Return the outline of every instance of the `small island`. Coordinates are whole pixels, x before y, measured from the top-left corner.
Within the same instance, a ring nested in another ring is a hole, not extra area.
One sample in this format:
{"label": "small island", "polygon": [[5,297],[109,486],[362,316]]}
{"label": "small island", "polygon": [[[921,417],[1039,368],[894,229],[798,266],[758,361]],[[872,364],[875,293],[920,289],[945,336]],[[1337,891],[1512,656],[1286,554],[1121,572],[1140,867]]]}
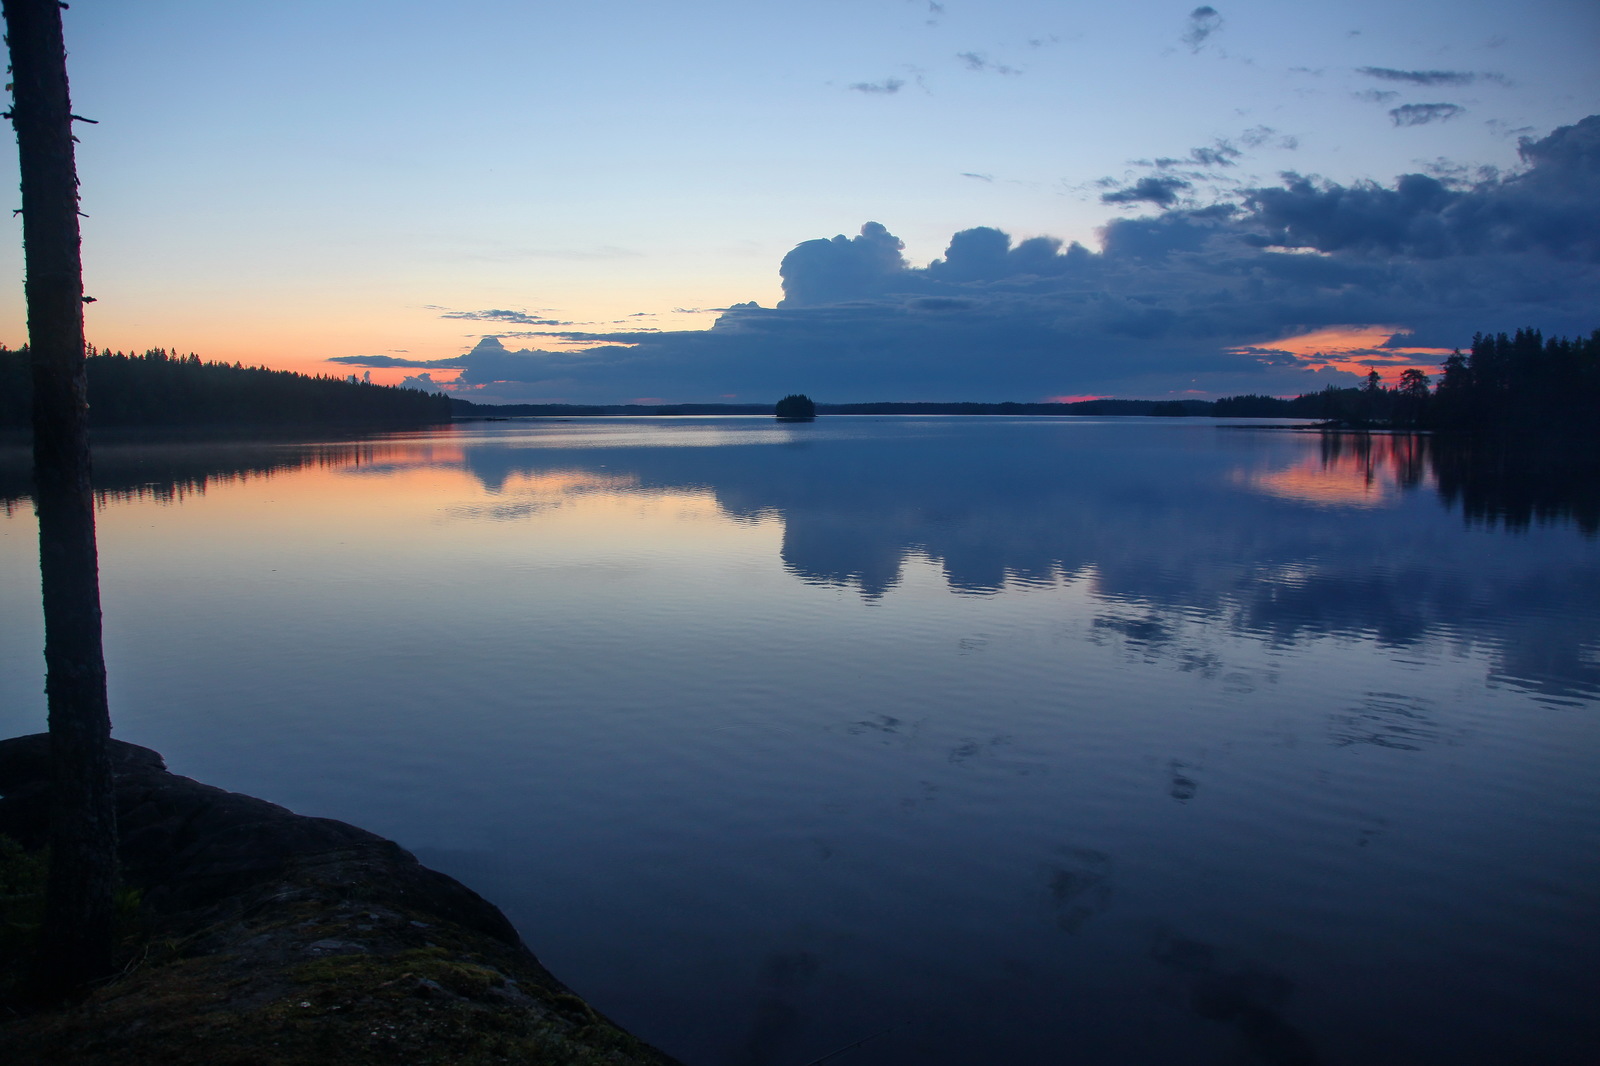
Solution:
{"label": "small island", "polygon": [[775,404],[774,413],[776,418],[781,421],[813,421],[816,416],[816,404],[805,394],[788,394]]}

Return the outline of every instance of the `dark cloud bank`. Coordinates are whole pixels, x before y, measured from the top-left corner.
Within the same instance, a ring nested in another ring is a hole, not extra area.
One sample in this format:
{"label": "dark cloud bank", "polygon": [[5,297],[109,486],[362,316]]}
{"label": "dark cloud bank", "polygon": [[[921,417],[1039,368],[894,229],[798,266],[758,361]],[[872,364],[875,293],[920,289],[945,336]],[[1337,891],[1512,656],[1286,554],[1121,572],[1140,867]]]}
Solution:
{"label": "dark cloud bank", "polygon": [[[1166,186],[1123,198],[1165,208],[1160,214],[1113,220],[1102,230],[1100,251],[1042,236],[1020,241],[982,226],[955,234],[944,256],[919,269],[905,262],[900,239],[874,221],[854,236],[805,241],[781,261],[784,297],[777,308],[735,304],[703,332],[543,333],[594,346],[568,352],[511,351],[490,336],[464,357],[433,360],[347,356],[334,361],[355,365],[462,370],[463,395],[485,400],[616,402],[644,395],[682,401],[765,401],[796,389],[835,402],[883,400],[1031,400],[1066,394],[1159,396],[1191,389],[1210,394],[1302,391],[1352,379],[1336,371],[1312,372],[1301,358],[1269,350],[1272,340],[1330,326],[1385,324],[1415,331],[1400,344],[1449,348],[1466,343],[1473,332],[1538,326],[1548,334],[1583,334],[1600,325],[1600,115],[1523,143],[1521,173],[1469,183],[1410,173],[1390,184],[1341,185],[1288,173],[1280,186],[1241,190],[1226,201],[1194,208]],[[509,321],[511,313],[494,311],[476,317]]]}

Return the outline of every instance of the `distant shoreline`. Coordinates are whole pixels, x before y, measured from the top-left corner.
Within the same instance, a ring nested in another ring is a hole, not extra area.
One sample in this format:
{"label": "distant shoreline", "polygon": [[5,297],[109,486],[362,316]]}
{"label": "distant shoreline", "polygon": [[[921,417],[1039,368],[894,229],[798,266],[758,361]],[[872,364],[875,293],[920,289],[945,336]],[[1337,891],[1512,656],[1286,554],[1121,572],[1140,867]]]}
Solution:
{"label": "distant shoreline", "polygon": [[[1214,401],[1189,400],[1176,401],[1101,399],[1071,403],[979,402],[912,402],[816,403],[817,415],[1042,415],[1046,416],[1129,415],[1212,416]],[[456,419],[479,419],[535,417],[737,415],[773,415],[772,404],[512,404],[494,405],[451,399]],[[1282,415],[1274,410],[1262,416]],[[1228,411],[1227,416],[1236,416],[1240,412]]]}

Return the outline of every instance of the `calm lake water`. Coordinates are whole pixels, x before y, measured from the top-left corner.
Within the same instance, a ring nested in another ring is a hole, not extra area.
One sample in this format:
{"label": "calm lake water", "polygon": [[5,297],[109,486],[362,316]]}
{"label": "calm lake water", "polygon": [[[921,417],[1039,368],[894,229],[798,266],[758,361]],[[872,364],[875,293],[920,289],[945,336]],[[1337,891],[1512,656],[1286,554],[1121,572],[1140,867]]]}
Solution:
{"label": "calm lake water", "polygon": [[[468,424],[357,441],[107,444],[97,452],[106,637],[116,736],[161,750],[174,771],[388,835],[502,906],[546,965],[621,1023],[694,1066],[801,1066],[865,1039],[829,1061],[844,1064],[1589,1063],[1600,1060],[1600,555],[1593,484],[1564,497],[1543,469],[1480,468],[1418,439],[1335,437],[1193,419],[830,418],[794,426],[759,418],[606,419]],[[0,735],[44,728],[35,534],[22,457],[0,461]]]}

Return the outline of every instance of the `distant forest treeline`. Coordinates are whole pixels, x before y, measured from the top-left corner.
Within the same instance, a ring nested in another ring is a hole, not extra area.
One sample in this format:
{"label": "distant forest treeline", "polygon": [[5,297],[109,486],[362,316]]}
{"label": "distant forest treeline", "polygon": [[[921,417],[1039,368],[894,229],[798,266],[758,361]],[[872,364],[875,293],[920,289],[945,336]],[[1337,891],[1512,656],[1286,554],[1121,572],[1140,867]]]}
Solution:
{"label": "distant forest treeline", "polygon": [[[1544,338],[1539,330],[1525,329],[1512,334],[1476,335],[1468,353],[1454,352],[1442,366],[1437,385],[1422,370],[1406,369],[1395,387],[1385,387],[1375,370],[1361,387],[1333,387],[1289,399],[1263,395],[1241,395],[1212,401],[1095,399],[1069,403],[892,402],[816,405],[818,414],[983,415],[1123,415],[1304,418],[1332,422],[1348,428],[1428,429],[1526,437],[1600,437],[1600,329],[1585,338]],[[630,415],[771,414],[770,405],[711,404],[645,405],[576,405],[558,404],[482,405],[454,398],[450,403],[458,417]]]}
{"label": "distant forest treeline", "polygon": [[[204,361],[193,353],[183,356],[157,348],[138,355],[90,349],[87,362],[91,425],[98,427],[258,424],[420,424],[451,419],[450,401],[443,396],[354,380]],[[31,422],[31,381],[27,348],[12,350],[0,346],[0,427],[24,427]]]}
{"label": "distant forest treeline", "polygon": [[[1538,330],[1524,329],[1513,334],[1476,335],[1468,353],[1456,352],[1444,362],[1436,384],[1420,370],[1406,370],[1395,387],[1384,387],[1375,371],[1361,388],[1329,388],[1289,399],[1247,394],[1211,401],[1098,399],[1067,403],[891,402],[817,405],[818,414],[1123,415],[1303,418],[1329,421],[1343,426],[1429,429],[1520,437],[1600,438],[1600,329],[1585,338],[1544,338]],[[771,404],[590,405],[556,404],[491,405],[361,381],[210,362],[156,348],[139,355],[89,349],[90,422],[97,427],[240,425],[419,424],[461,417],[772,414]],[[31,391],[27,351],[0,348],[0,428],[26,426],[30,419]]]}
{"label": "distant forest treeline", "polygon": [[1262,396],[1244,396],[1215,401],[1204,414],[1294,416],[1331,420],[1349,426],[1415,428],[1521,437],[1600,437],[1600,329],[1585,338],[1544,338],[1539,330],[1525,329],[1512,334],[1476,335],[1468,353],[1456,351],[1443,363],[1437,384],[1418,369],[1405,370],[1395,388],[1385,388],[1374,371],[1362,387],[1327,390],[1286,400]]}
{"label": "distant forest treeline", "polygon": [[[1296,403],[1271,397],[1242,397],[1216,401],[1171,401],[1100,399],[1070,403],[988,402],[914,402],[816,403],[817,414],[974,415],[1211,415],[1218,404],[1265,401],[1259,413],[1270,416],[1293,416],[1281,406]],[[652,405],[630,404],[602,405],[555,404],[477,404],[461,399],[452,399],[453,410],[458,417],[539,417],[705,415],[772,415],[775,407],[770,404],[674,404]],[[1230,410],[1222,413],[1238,416],[1257,412]],[[1302,417],[1328,417],[1313,413]]]}

